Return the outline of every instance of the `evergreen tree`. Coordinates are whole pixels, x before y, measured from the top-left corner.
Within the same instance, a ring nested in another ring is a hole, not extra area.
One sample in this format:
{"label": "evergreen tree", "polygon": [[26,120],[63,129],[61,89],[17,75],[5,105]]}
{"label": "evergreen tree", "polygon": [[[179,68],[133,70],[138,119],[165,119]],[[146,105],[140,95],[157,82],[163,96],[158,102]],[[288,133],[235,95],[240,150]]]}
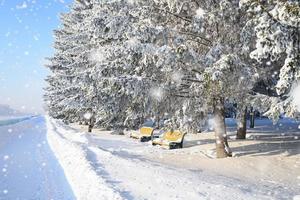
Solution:
{"label": "evergreen tree", "polygon": [[298,84],[300,71],[300,41],[299,37],[300,33],[300,5],[299,1],[290,0],[284,1],[279,1],[269,0],[265,1],[243,0],[240,5],[246,8],[249,16],[250,17],[248,22],[255,31],[256,41],[255,50],[251,53],[251,57],[261,63],[265,63],[267,67],[273,69],[274,74],[268,76],[279,76],[276,82],[276,90],[279,97],[269,98],[271,105],[268,115],[276,121],[283,112],[288,116],[295,117],[298,112],[295,105],[293,102],[292,88]]}

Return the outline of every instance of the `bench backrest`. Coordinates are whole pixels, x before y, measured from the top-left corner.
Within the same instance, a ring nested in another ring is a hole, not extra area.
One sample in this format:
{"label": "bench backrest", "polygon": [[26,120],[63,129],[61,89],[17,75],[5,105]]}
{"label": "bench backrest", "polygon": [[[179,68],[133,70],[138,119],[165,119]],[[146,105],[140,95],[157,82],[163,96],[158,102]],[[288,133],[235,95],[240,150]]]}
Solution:
{"label": "bench backrest", "polygon": [[172,132],[170,131],[166,132],[163,137],[163,139],[174,142],[181,142],[184,136],[184,134],[178,130],[176,130]]}
{"label": "bench backrest", "polygon": [[152,134],[154,130],[153,128],[149,127],[141,127],[140,130],[140,134],[144,136],[150,136],[148,137],[152,136]]}

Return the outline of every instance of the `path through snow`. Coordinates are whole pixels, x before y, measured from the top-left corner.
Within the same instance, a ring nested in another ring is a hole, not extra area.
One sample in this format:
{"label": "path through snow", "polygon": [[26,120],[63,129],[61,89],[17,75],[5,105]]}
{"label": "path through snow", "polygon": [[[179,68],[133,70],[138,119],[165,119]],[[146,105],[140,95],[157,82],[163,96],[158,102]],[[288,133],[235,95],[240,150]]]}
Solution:
{"label": "path through snow", "polygon": [[[49,135],[50,144],[52,141],[65,140],[63,144],[52,144],[56,150],[56,154],[61,155],[65,158],[73,158],[71,162],[84,162],[90,165],[89,170],[93,170],[98,178],[98,183],[101,182],[106,188],[110,188],[110,194],[114,194],[117,198],[126,199],[146,199],[183,200],[187,199],[191,200],[214,199],[239,199],[243,200],[258,199],[292,199],[294,194],[287,189],[280,186],[271,184],[267,185],[249,183],[245,181],[205,172],[200,170],[196,171],[179,168],[153,161],[129,151],[120,151],[125,142],[130,149],[132,141],[128,138],[128,143],[125,139],[122,141],[116,140],[113,136],[102,139],[96,139],[88,134],[73,129],[56,120],[49,119],[49,127],[55,127],[55,131],[51,131]],[[76,151],[82,151],[81,155],[75,158],[72,152],[65,152],[58,146],[65,146],[70,142],[76,147]],[[67,169],[72,175],[76,174],[74,169],[66,163]],[[104,192],[99,191],[99,195],[105,196]],[[74,186],[82,184],[77,181]],[[82,155],[86,156],[83,159]]]}

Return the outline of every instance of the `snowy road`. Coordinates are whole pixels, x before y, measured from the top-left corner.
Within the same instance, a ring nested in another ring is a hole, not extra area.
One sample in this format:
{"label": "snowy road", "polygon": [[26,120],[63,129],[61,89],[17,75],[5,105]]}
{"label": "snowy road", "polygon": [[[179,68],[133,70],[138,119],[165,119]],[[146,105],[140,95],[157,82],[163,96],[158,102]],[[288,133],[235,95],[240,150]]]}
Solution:
{"label": "snowy road", "polygon": [[0,126],[0,195],[0,199],[10,200],[11,199],[24,199],[28,200],[47,199],[47,200],[54,199],[75,199],[72,191],[65,177],[63,170],[59,164],[48,144],[46,137],[46,130],[45,119],[41,116],[12,125]]}

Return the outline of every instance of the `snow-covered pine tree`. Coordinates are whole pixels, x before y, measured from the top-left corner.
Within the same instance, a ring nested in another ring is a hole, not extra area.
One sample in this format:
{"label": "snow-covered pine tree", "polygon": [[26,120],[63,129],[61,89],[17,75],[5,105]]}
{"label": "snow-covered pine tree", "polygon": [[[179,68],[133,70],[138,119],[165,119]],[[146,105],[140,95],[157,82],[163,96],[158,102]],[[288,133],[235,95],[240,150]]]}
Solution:
{"label": "snow-covered pine tree", "polygon": [[268,1],[242,0],[241,2],[241,6],[247,9],[249,18],[248,23],[254,28],[256,36],[256,49],[251,53],[251,57],[262,63],[266,63],[269,68],[278,69],[278,64],[280,69],[278,72],[274,70],[276,77],[279,73],[279,78],[276,85],[276,89],[279,96],[271,98],[272,103],[268,115],[275,120],[277,120],[282,112],[288,116],[295,117],[299,111],[293,103],[293,87],[299,84],[300,70],[300,25],[300,2],[292,0],[282,1],[266,0]]}
{"label": "snow-covered pine tree", "polygon": [[105,127],[116,128],[124,126],[123,123],[128,117],[128,112],[135,110],[141,110],[133,117],[137,118],[143,109],[143,106],[136,104],[133,97],[139,95],[144,96],[142,91],[143,85],[139,77],[133,76],[131,68],[135,63],[137,58],[134,57],[131,52],[133,38],[131,40],[132,25],[138,19],[129,13],[130,9],[126,1],[96,1],[92,10],[93,15],[86,19],[87,23],[89,20],[90,40],[90,44],[89,61],[91,65],[90,72],[91,81],[94,85],[97,102],[93,106],[100,124]]}
{"label": "snow-covered pine tree", "polygon": [[229,1],[223,0],[221,1],[206,1],[200,4],[198,1],[185,2],[179,1],[156,1],[160,4],[159,11],[167,13],[170,18],[174,18],[178,21],[173,26],[173,31],[180,32],[184,41],[190,41],[183,44],[180,51],[184,52],[194,52],[200,56],[200,63],[196,58],[193,63],[190,58],[189,64],[184,66],[185,71],[189,71],[188,77],[181,78],[189,85],[185,91],[189,92],[188,96],[198,97],[198,101],[208,112],[204,113],[213,113],[214,117],[214,128],[216,137],[217,157],[225,157],[231,154],[228,144],[225,123],[225,116],[224,107],[225,101],[234,102],[239,102],[248,95],[251,90],[256,79],[254,75],[256,71],[251,64],[247,62],[249,49],[243,48],[241,34],[242,30],[246,23],[245,16],[239,6],[239,1]]}
{"label": "snow-covered pine tree", "polygon": [[80,48],[80,44],[85,43],[88,38],[85,37],[82,32],[82,23],[86,13],[91,7],[88,1],[74,1],[69,13],[63,14],[61,16],[61,20],[62,24],[60,28],[54,31],[55,39],[54,47],[55,51],[54,56],[48,59],[50,63],[45,66],[50,69],[51,73],[46,80],[48,83],[45,94],[45,99],[48,107],[48,111],[50,115],[56,118],[60,118],[66,121],[78,121],[80,117],[79,112],[82,107],[85,95],[80,84],[83,82],[82,76],[77,73],[78,69],[81,69],[84,64],[80,60],[80,51],[84,48]]}
{"label": "snow-covered pine tree", "polygon": [[164,28],[152,24],[151,18],[158,14],[151,11],[152,4],[146,1],[137,4],[125,1],[106,1],[95,5],[93,19],[89,19],[92,23],[93,36],[91,40],[94,48],[91,52],[91,60],[94,64],[92,73],[97,83],[99,96],[101,96],[101,106],[96,110],[101,111],[102,121],[107,125],[116,127],[116,125],[124,122],[135,126],[140,124],[146,116],[157,115],[164,115],[162,113],[174,111],[176,99],[169,97],[170,93],[171,79],[166,80],[167,71],[162,70],[162,66],[166,61],[159,57],[159,54],[167,55],[166,52],[170,54],[175,55],[165,44]]}
{"label": "snow-covered pine tree", "polygon": [[[198,99],[194,97],[189,97],[185,91],[189,86],[183,78],[183,76],[189,77],[191,73],[188,69],[196,63],[199,62],[200,56],[191,48],[187,49],[186,43],[193,41],[193,39],[185,40],[186,36],[181,33],[175,27],[183,27],[186,25],[185,20],[178,20],[176,14],[169,11],[160,4],[162,2],[150,1],[135,1],[131,3],[137,6],[140,12],[139,16],[144,16],[136,27],[141,27],[137,32],[138,32],[143,28],[145,33],[138,38],[142,38],[145,34],[149,39],[143,41],[149,47],[146,52],[142,52],[142,59],[138,70],[143,69],[144,71],[143,77],[147,77],[147,80],[151,80],[150,94],[152,102],[149,107],[157,112],[160,116],[165,112],[174,119],[171,120],[174,127],[192,127],[195,131],[198,128],[200,119],[202,119],[202,115],[194,111],[201,106],[194,106],[194,110],[185,106]],[[191,123],[192,118],[196,123]],[[148,34],[150,30],[152,30],[152,34]],[[142,27],[147,27],[146,29]]]}

